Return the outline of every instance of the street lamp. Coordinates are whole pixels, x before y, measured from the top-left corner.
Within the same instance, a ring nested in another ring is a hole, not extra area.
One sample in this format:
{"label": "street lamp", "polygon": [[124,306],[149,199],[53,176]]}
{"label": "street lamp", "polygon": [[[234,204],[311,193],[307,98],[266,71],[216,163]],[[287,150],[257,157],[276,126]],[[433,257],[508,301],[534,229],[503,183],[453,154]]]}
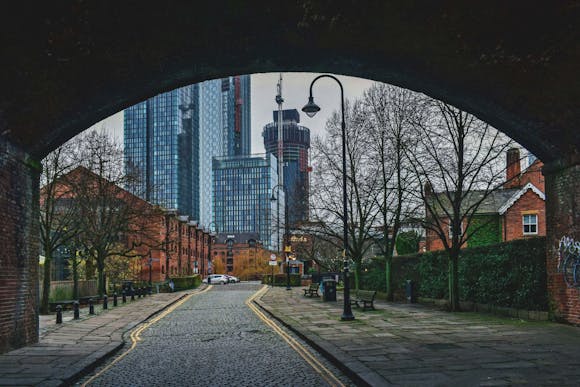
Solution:
{"label": "street lamp", "polygon": [[[208,275],[209,277],[209,273],[210,266],[212,265],[212,258],[211,254],[212,244],[215,240],[216,236],[219,234],[219,230],[218,226],[216,222],[213,221],[209,223],[208,228],[209,230],[208,251],[207,263],[208,267]],[[215,232],[211,232],[212,228],[211,227],[213,224]],[[204,261],[202,258],[202,262]],[[203,273],[202,271],[202,275],[203,277]]]}
{"label": "street lamp", "polygon": [[349,251],[348,238],[347,192],[346,183],[347,185],[346,164],[346,129],[344,107],[344,93],[342,84],[336,77],[328,74],[318,75],[311,83],[310,86],[308,103],[302,109],[311,119],[321,108],[315,104],[312,93],[313,85],[318,79],[326,77],[334,80],[339,84],[341,95],[341,109],[342,149],[342,172],[343,188],[342,192],[343,200],[343,238],[344,278],[344,302],[343,313],[340,320],[348,321],[356,319],[352,312],[350,300],[349,266],[348,251]]}
{"label": "street lamp", "polygon": [[[270,200],[275,202],[278,198],[275,196],[274,191],[281,188],[284,193],[285,200],[284,201],[285,222],[284,245],[284,255],[286,259],[286,265],[287,283],[286,290],[291,290],[290,281],[290,269],[288,253],[290,253],[286,249],[286,245],[289,244],[288,205],[287,196],[285,186],[279,184],[272,188],[272,194]],[[278,248],[280,256],[281,254],[279,234],[280,225],[279,202],[276,209],[278,209],[277,224]]]}

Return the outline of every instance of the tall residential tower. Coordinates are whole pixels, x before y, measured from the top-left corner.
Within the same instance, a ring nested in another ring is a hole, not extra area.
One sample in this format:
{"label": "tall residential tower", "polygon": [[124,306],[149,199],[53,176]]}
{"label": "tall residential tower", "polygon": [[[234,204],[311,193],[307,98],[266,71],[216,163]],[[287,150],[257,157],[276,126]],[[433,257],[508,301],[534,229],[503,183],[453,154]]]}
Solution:
{"label": "tall residential tower", "polygon": [[[289,213],[288,220],[290,227],[309,219],[309,164],[310,130],[303,126],[299,125],[300,121],[300,115],[296,109],[282,110],[283,130],[283,182],[287,192],[288,208]],[[264,128],[262,133],[265,149],[268,154],[276,155],[278,143],[278,111],[273,111],[273,116],[274,122],[267,124]]]}

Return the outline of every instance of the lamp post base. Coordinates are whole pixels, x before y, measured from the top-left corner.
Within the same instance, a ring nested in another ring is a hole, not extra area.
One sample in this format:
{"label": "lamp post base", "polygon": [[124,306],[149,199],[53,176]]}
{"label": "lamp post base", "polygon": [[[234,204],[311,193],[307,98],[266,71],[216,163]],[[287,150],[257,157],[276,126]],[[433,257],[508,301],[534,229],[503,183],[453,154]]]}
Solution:
{"label": "lamp post base", "polygon": [[355,316],[351,313],[349,314],[343,313],[341,317],[341,320],[344,321],[350,321],[355,320]]}

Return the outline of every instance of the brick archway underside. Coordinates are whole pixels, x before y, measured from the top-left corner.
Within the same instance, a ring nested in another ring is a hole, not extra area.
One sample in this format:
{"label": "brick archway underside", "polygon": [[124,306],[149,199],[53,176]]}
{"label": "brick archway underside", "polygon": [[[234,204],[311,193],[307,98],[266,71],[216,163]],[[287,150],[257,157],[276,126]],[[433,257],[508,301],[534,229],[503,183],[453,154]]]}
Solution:
{"label": "brick archway underside", "polygon": [[148,2],[91,2],[73,1],[56,4],[45,2],[32,6],[19,3],[9,11],[4,9],[0,30],[2,69],[0,73],[0,133],[35,156],[41,156],[94,123],[134,103],[156,94],[185,84],[227,75],[275,71],[306,71],[331,72],[383,81],[426,93],[469,111],[513,137],[547,162],[564,156],[576,163],[580,142],[580,85],[578,71],[580,67],[580,6],[574,2],[547,2],[533,6],[527,1],[477,3],[460,1],[428,2],[404,1],[399,2],[317,1],[257,1],[249,2],[217,0],[200,4]]}

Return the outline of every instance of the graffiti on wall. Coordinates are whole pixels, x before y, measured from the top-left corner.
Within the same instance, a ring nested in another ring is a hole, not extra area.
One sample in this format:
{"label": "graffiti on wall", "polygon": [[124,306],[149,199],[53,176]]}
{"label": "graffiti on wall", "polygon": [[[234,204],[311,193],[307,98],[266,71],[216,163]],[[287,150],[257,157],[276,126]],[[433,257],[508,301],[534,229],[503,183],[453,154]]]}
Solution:
{"label": "graffiti on wall", "polygon": [[563,275],[566,283],[568,287],[573,287],[580,288],[580,241],[577,241],[570,237],[565,236],[560,239],[558,250],[558,269]]}

